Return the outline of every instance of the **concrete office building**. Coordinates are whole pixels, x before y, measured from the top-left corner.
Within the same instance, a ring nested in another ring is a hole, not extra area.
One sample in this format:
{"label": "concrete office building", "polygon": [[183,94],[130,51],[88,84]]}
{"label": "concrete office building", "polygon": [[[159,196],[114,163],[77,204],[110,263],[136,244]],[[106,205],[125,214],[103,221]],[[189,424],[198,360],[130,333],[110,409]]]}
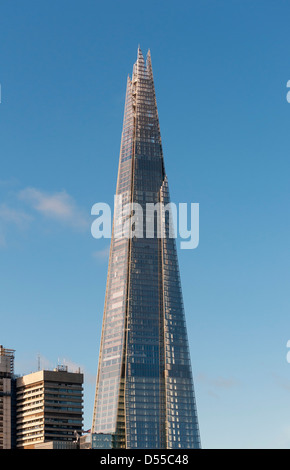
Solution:
{"label": "concrete office building", "polygon": [[68,372],[67,367],[59,366],[54,371],[43,370],[17,378],[16,383],[17,408],[16,423],[17,448],[27,449],[56,448],[75,448],[78,437],[82,434],[83,418],[83,374],[79,372]]}

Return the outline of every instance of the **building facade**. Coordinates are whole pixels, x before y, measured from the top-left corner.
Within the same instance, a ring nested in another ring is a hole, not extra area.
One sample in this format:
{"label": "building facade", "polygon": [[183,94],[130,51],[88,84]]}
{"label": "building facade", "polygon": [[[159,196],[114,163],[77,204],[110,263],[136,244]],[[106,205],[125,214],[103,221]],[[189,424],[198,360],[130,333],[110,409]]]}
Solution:
{"label": "building facade", "polygon": [[88,432],[90,433],[85,434],[80,437],[79,444],[79,448],[82,449],[111,449],[113,446],[112,438],[113,438],[112,434],[106,434],[94,433]]}
{"label": "building facade", "polygon": [[14,350],[5,348],[0,344],[0,449],[10,449],[15,447],[15,412],[16,408],[15,393],[14,363]]}
{"label": "building facade", "polygon": [[16,423],[17,448],[29,449],[50,448],[73,448],[77,439],[77,435],[81,435],[83,423],[83,374],[78,372],[68,372],[66,367],[60,366],[53,371],[43,370],[17,378],[16,383],[17,406]]}
{"label": "building facade", "polygon": [[[145,60],[139,48],[138,56],[133,68],[132,79],[128,76],[116,195],[116,200],[109,261],[93,418],[92,432],[99,437],[100,446],[105,436],[112,448],[201,448],[190,357],[175,241],[170,234],[171,222],[170,213],[158,212],[161,206],[170,203],[169,192],[164,163],[150,53]],[[158,223],[153,223],[157,216],[165,236],[160,236]],[[157,211],[148,215],[148,208],[157,205]],[[122,211],[127,204],[131,204],[132,212]],[[136,206],[142,209],[142,223]],[[148,234],[148,220],[150,225]]]}

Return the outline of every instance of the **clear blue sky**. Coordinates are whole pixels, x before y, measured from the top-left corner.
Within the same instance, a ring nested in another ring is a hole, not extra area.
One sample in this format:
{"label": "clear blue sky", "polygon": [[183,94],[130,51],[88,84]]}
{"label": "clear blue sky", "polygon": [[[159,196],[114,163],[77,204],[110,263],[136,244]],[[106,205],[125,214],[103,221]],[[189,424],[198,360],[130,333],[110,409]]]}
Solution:
{"label": "clear blue sky", "polygon": [[151,51],[166,167],[172,200],[176,202],[198,202],[200,206],[200,242],[196,251],[180,250],[179,258],[197,399],[202,444],[203,448],[290,448],[290,365],[286,359],[286,342],[290,339],[289,264],[289,244],[290,104],[286,101],[287,83],[290,78],[290,5],[283,0],[253,0],[136,1],[45,0],[7,0],[0,5],[0,77],[1,89],[0,120],[0,344],[16,350],[16,372],[22,374],[37,370],[39,353],[42,367],[54,367],[59,362],[81,367],[85,374],[85,428],[90,428],[106,284],[108,240],[94,240],[90,234],[91,208],[96,201],[112,204],[115,190],[127,75],[131,74],[139,43],[144,53]]}

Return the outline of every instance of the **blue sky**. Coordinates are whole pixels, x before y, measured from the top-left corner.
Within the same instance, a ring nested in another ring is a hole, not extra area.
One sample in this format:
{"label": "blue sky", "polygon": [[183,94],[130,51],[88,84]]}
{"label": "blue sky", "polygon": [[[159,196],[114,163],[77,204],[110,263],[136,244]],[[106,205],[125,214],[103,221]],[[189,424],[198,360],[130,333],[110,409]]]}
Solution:
{"label": "blue sky", "polygon": [[85,374],[85,428],[90,428],[106,284],[108,240],[94,240],[90,232],[92,205],[97,202],[113,203],[116,181],[127,75],[131,74],[139,43],[144,53],[151,51],[166,168],[172,200],[176,202],[198,202],[200,206],[200,243],[196,250],[178,250],[197,399],[202,444],[203,448],[290,448],[290,364],[286,361],[287,342],[290,338],[289,291],[289,154],[290,104],[286,101],[287,83],[290,78],[289,18],[290,7],[287,1],[219,0],[122,2],[118,1],[67,0],[2,2],[0,14],[0,73],[1,93],[0,116],[0,344],[16,350],[16,373],[22,374],[37,370],[39,356],[43,368],[51,368],[65,361],[73,370],[80,366]]}

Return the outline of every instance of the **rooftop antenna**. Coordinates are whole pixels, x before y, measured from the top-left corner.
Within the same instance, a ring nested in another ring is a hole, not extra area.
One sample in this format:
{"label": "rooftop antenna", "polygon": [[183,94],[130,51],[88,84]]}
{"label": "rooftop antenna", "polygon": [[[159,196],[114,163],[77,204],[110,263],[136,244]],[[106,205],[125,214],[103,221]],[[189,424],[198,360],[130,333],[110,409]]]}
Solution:
{"label": "rooftop antenna", "polygon": [[37,356],[38,360],[38,371],[40,371],[40,356],[39,352]]}

